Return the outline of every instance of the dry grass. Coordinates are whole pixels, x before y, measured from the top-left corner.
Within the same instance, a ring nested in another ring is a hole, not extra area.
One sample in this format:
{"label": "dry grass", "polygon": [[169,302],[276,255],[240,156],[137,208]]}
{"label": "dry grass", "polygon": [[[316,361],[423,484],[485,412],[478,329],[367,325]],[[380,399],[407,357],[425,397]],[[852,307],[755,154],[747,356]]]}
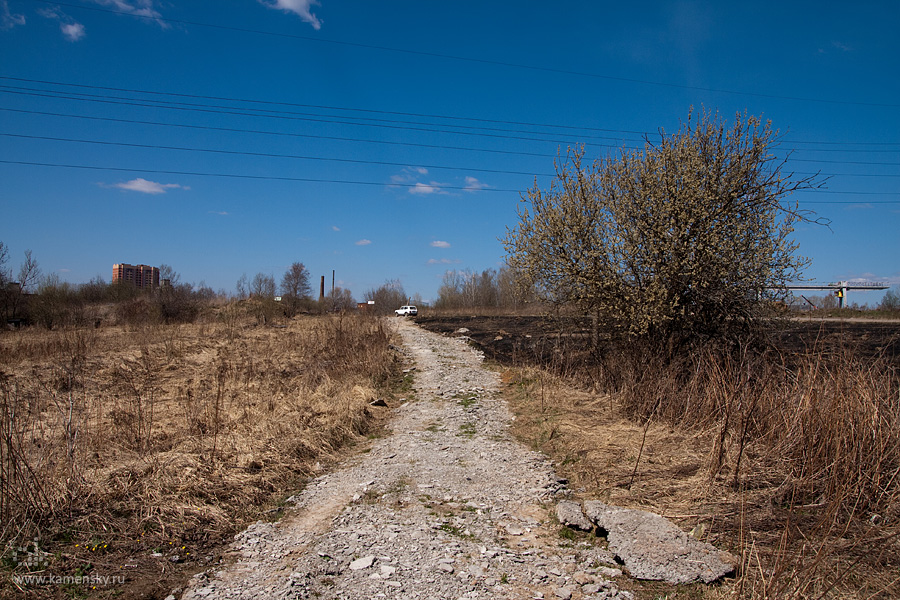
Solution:
{"label": "dry grass", "polygon": [[[277,511],[277,503],[346,447],[377,428],[377,410],[368,404],[397,376],[397,357],[389,347],[389,332],[381,320],[346,316],[310,317],[294,320],[279,328],[252,327],[253,319],[239,305],[222,308],[217,321],[193,325],[10,332],[0,336],[0,528],[8,568],[23,569],[10,560],[10,549],[38,537],[42,550],[56,555],[50,568],[55,575],[89,570],[128,575],[130,581],[172,570],[170,555],[178,554],[189,565],[267,507]],[[155,549],[164,555],[158,560],[148,559]]]}
{"label": "dry grass", "polygon": [[705,597],[790,598],[887,598],[900,596],[900,390],[897,374],[886,363],[859,364],[852,355],[791,357],[791,362],[748,354],[730,358],[705,353],[674,366],[609,358],[593,381],[616,382],[614,394],[593,394],[535,368],[506,371],[505,378],[517,416],[517,434],[553,457],[581,494],[626,506],[647,507],[676,520],[683,528],[742,557],[740,576],[723,586],[697,593]]}

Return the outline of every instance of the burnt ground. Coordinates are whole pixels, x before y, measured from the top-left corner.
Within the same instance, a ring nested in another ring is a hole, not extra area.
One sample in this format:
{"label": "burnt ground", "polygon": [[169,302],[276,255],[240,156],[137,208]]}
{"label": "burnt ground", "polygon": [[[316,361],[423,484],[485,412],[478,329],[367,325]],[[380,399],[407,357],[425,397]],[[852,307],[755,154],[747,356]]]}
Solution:
{"label": "burnt ground", "polygon": [[[449,316],[424,314],[415,319],[417,323],[429,330],[449,335],[462,329],[469,330],[459,334],[469,337],[490,359],[507,366],[520,366],[528,364],[548,365],[563,369],[587,367],[599,358],[591,350],[591,326],[589,318],[562,316]],[[770,340],[775,347],[786,353],[844,354],[866,362],[882,358],[886,363],[900,368],[900,321],[881,321],[805,319],[783,321],[770,332]]]}

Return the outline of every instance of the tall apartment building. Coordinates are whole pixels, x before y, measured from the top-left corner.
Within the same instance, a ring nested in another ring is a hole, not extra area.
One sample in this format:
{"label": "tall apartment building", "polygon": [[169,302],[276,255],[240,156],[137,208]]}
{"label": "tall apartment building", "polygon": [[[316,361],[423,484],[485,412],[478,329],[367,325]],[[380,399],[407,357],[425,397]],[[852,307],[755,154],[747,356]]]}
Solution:
{"label": "tall apartment building", "polygon": [[159,287],[160,281],[159,268],[146,265],[133,265],[132,264],[114,264],[112,271],[112,283],[129,282],[142,289],[154,289]]}

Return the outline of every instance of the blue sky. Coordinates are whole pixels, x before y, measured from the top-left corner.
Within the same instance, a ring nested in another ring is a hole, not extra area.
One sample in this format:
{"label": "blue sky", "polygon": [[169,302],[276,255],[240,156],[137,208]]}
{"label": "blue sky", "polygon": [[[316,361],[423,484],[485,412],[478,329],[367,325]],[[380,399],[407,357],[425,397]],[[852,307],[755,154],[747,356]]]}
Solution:
{"label": "blue sky", "polygon": [[[14,270],[28,248],[45,271],[77,284],[99,274],[109,281],[112,263],[170,264],[188,281],[232,292],[238,277],[263,272],[279,279],[293,261],[304,262],[316,282],[321,274],[361,296],[388,279],[400,279],[408,293],[433,300],[445,270],[497,268],[504,257],[500,239],[515,223],[520,193],[535,181],[547,187],[557,149],[585,142],[589,158],[640,143],[642,134],[676,129],[691,107],[763,115],[785,134],[781,151],[793,150],[789,170],[833,174],[825,190],[795,195],[804,207],[832,221],[831,228],[804,225],[795,233],[803,253],[814,260],[806,275],[820,282],[851,280],[900,281],[900,2],[610,2],[273,0],[167,1],[159,0],[0,0],[0,239],[9,247]],[[852,295],[860,303],[877,301],[877,294]]]}

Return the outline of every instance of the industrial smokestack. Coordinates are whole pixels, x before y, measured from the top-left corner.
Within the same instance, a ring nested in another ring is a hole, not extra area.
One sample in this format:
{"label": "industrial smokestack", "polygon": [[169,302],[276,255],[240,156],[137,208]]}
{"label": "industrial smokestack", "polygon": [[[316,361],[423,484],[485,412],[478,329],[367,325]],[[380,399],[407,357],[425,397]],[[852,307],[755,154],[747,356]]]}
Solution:
{"label": "industrial smokestack", "polygon": [[323,275],[321,276],[320,285],[320,296],[319,300],[320,302],[324,301],[325,295],[325,276]]}

